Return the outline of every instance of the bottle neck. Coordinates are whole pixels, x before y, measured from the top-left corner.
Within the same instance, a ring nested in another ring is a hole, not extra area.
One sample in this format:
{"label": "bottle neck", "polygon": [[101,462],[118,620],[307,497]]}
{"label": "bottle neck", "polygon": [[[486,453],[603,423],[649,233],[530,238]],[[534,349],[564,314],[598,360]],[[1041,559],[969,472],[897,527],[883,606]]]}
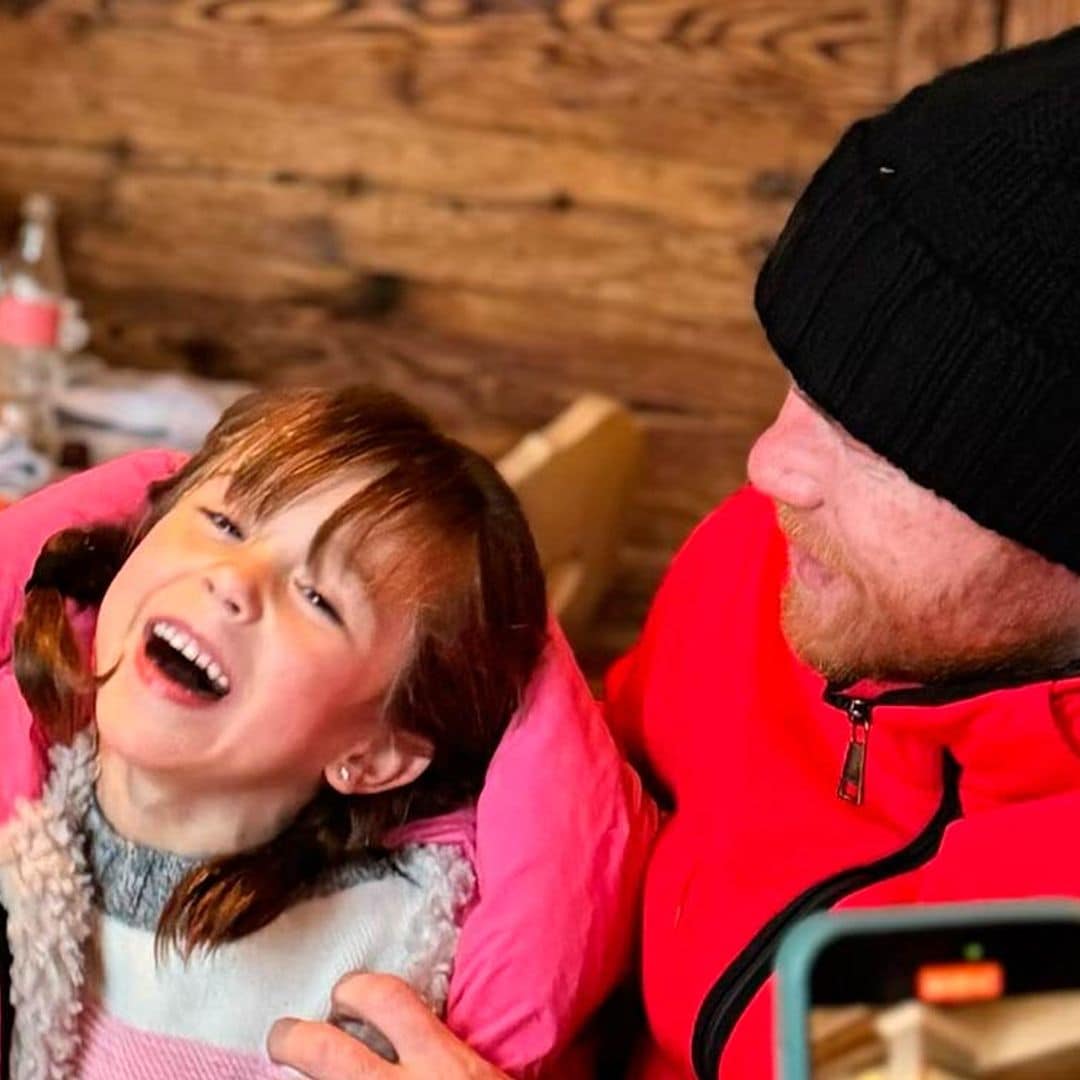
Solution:
{"label": "bottle neck", "polygon": [[44,251],[47,237],[47,226],[44,222],[32,221],[23,224],[17,244],[19,260],[26,264],[33,265],[39,262]]}
{"label": "bottle neck", "polygon": [[45,297],[58,300],[66,295],[66,280],[60,255],[53,211],[40,206],[32,206],[25,212],[6,270],[8,291],[20,298],[35,300]]}

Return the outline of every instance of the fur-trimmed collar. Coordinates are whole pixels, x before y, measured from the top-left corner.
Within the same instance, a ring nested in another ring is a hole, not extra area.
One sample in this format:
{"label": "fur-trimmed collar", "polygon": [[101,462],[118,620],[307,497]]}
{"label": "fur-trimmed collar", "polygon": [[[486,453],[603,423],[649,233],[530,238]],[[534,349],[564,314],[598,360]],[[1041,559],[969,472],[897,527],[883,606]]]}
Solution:
{"label": "fur-trimmed collar", "polygon": [[8,935],[12,952],[11,997],[16,1012],[12,1044],[12,1080],[66,1080],[71,1076],[76,1053],[85,969],[85,947],[92,929],[93,887],[84,852],[81,824],[91,800],[96,773],[95,741],[91,733],[81,733],[69,747],[57,746],[50,750],[50,776],[39,801],[19,800],[13,817],[0,831],[0,896],[8,915]]}

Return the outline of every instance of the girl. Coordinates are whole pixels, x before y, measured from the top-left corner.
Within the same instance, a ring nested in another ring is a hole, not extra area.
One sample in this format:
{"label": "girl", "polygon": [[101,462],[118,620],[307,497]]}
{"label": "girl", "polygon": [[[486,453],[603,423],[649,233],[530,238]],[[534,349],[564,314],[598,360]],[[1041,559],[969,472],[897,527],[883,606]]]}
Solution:
{"label": "girl", "polygon": [[[458,925],[475,889],[470,862],[459,847],[431,842],[386,849],[394,829],[462,807],[474,798],[545,644],[546,610],[539,560],[516,499],[489,462],[434,431],[425,419],[393,395],[352,390],[255,393],[229,409],[200,450],[176,474],[152,486],[148,515],[130,531],[107,525],[66,531],[51,538],[34,565],[13,650],[18,683],[51,750],[51,771],[40,800],[24,805],[0,836],[0,897],[8,914],[14,1010],[13,1077],[263,1077],[275,1075],[260,1052],[268,1025],[280,1015],[326,1016],[329,989],[340,975],[359,968],[402,975],[438,1010],[444,1008]],[[79,642],[77,610],[99,607],[91,648]]]}

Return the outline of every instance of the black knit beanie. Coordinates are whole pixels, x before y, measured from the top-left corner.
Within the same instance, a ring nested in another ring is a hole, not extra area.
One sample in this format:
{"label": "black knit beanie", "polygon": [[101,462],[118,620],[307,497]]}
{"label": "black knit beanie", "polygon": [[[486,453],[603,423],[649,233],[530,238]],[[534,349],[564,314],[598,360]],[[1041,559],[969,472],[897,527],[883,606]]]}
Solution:
{"label": "black knit beanie", "polygon": [[983,525],[1080,573],[1080,29],[1026,48],[991,56],[921,86],[881,116],[861,121],[848,131],[804,192],[758,279],[755,301],[767,337],[801,389],[848,432]]}

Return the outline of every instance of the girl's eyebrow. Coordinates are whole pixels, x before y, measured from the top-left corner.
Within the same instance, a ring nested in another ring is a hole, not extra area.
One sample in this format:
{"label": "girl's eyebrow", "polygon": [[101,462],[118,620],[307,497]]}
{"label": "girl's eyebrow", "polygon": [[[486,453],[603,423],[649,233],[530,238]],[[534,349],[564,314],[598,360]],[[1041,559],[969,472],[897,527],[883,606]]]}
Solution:
{"label": "girl's eyebrow", "polygon": [[358,605],[368,602],[372,591],[372,580],[353,559],[346,563],[330,558],[327,549],[327,545],[323,545],[316,551],[314,541],[309,545],[305,558],[305,565],[317,575],[328,567],[336,583],[346,595],[346,599],[351,603]]}

